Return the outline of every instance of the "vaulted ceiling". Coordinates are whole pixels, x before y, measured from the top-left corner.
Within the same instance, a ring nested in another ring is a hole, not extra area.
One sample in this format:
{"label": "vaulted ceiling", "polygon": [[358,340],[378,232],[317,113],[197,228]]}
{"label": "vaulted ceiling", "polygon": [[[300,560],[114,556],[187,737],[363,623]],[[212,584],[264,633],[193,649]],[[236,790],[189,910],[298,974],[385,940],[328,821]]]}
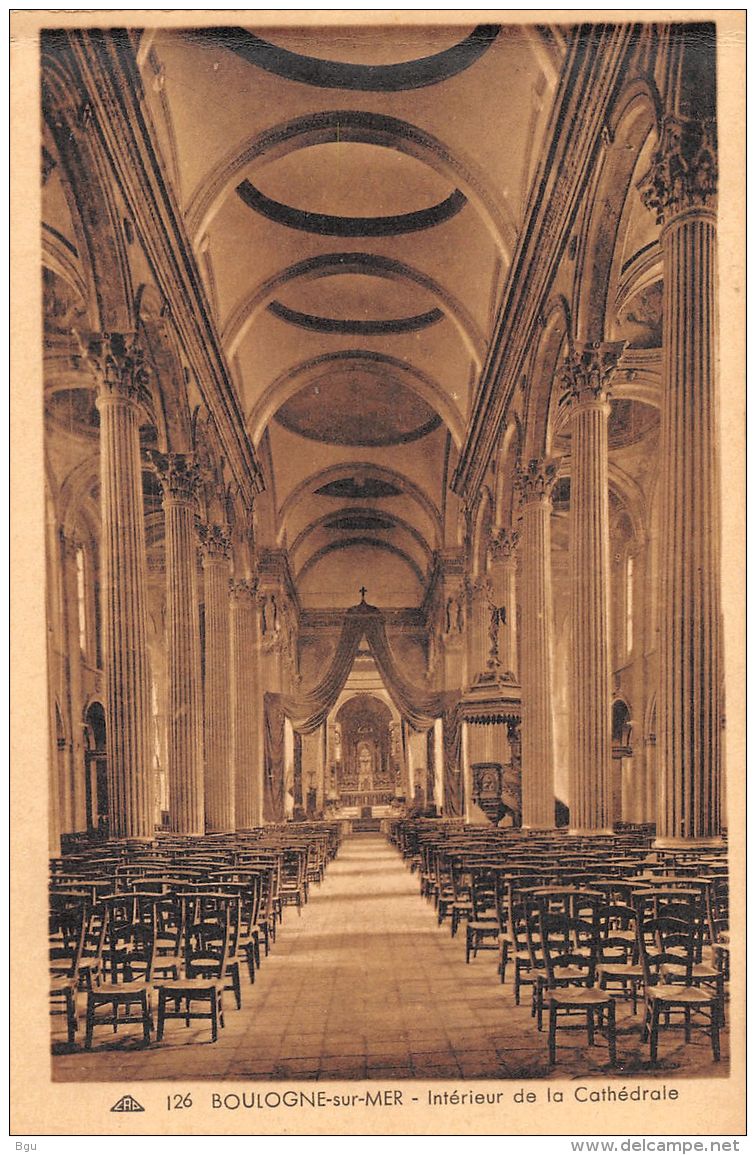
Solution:
{"label": "vaulted ceiling", "polygon": [[464,436],[546,128],[565,48],[564,34],[555,27],[454,27],[161,30],[144,36],[139,53],[148,108],[163,167],[185,220],[251,439],[265,474],[263,545],[287,548],[297,590],[304,608],[350,605],[361,582],[380,588],[383,605],[418,606],[424,595],[435,550],[459,542],[458,512],[447,485]]}

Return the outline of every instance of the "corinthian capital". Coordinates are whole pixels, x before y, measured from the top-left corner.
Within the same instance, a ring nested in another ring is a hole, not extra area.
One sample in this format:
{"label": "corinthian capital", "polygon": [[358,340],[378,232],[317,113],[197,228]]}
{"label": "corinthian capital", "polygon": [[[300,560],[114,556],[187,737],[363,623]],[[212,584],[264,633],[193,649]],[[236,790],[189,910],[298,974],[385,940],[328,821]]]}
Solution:
{"label": "corinthian capital", "polygon": [[152,450],[147,455],[155,468],[163,491],[164,501],[189,502],[195,497],[201,478],[201,469],[192,455],[170,453],[165,454]]}
{"label": "corinthian capital", "polygon": [[559,463],[558,459],[531,459],[525,468],[518,468],[516,476],[516,484],[520,494],[522,502],[526,503],[550,499],[553,488],[556,482]]}
{"label": "corinthian capital", "polygon": [[133,334],[108,333],[91,336],[87,340],[80,342],[83,354],[97,381],[100,399],[110,397],[139,401],[147,388],[149,373],[144,364],[144,355]]}
{"label": "corinthian capital", "polygon": [[232,595],[239,601],[251,607],[256,604],[256,598],[257,584],[255,579],[239,579],[232,581],[230,587]]}
{"label": "corinthian capital", "polygon": [[610,383],[624,348],[625,342],[590,343],[576,344],[566,358],[562,374],[562,380],[566,395],[573,404],[592,401],[603,402],[608,400]]}
{"label": "corinthian capital", "polygon": [[231,555],[230,544],[230,533],[227,527],[217,524],[205,524],[201,523],[199,528],[200,544],[203,557],[206,561],[229,559]]}
{"label": "corinthian capital", "polygon": [[491,581],[487,574],[476,576],[469,576],[466,580],[466,587],[468,594],[472,599],[489,596],[491,591]]}
{"label": "corinthian capital", "polygon": [[505,562],[513,556],[519,537],[518,530],[499,528],[492,531],[488,546],[489,557],[492,562]]}
{"label": "corinthian capital", "polygon": [[715,207],[718,181],[717,142],[716,124],[713,119],[667,115],[663,121],[660,145],[653,155],[651,168],[639,185],[644,204],[656,215],[657,223],[662,224],[681,211],[692,208]]}

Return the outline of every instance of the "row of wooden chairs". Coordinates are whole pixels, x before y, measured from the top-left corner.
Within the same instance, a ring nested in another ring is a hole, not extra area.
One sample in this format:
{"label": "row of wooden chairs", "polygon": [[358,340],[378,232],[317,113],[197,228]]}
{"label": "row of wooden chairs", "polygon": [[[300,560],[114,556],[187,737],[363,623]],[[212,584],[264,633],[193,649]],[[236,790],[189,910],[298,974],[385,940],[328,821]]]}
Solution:
{"label": "row of wooden chairs", "polygon": [[115,1031],[126,1022],[141,1023],[144,1042],[149,1043],[157,1009],[157,1041],[162,1039],[167,1019],[209,1019],[213,1042],[224,1022],[223,992],[232,992],[237,1007],[241,1007],[243,972],[253,984],[263,956],[270,952],[286,906],[295,904],[300,914],[312,885],[320,882],[339,845],[338,827],[276,828],[255,839],[233,836],[203,840],[174,837],[146,846],[97,847],[52,863],[50,898],[50,990],[52,1009],[66,1013],[68,1045],[74,1045],[78,1031],[77,993],[86,992],[85,1048],[90,1049],[95,1029],[108,1024]]}
{"label": "row of wooden chairs", "polygon": [[440,924],[448,920],[452,936],[464,925],[466,962],[472,961],[482,951],[496,952],[501,983],[513,963],[515,1004],[519,1004],[523,986],[531,987],[531,1009],[540,1030],[548,1012],[549,1058],[555,1063],[557,1034],[563,1019],[584,1018],[589,1044],[599,1028],[607,1035],[611,1062],[616,1063],[616,1001],[627,999],[635,1015],[640,1001],[644,1005],[642,1039],[649,1042],[651,1063],[657,1062],[660,1028],[682,1019],[687,1042],[696,1023],[702,1025],[709,1035],[715,1062],[720,1059],[720,1031],[724,1020],[729,949],[726,856],[721,853],[698,855],[660,853],[628,836],[600,840],[604,845],[566,837],[485,837],[450,822],[447,828],[421,821],[395,827],[388,835],[420,878],[420,893],[434,904]]}

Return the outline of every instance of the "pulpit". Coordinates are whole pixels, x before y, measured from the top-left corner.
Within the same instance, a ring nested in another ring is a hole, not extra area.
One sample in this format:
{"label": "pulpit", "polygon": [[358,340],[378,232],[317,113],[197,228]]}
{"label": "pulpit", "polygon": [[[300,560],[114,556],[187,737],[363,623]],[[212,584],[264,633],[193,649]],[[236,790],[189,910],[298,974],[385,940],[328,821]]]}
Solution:
{"label": "pulpit", "polygon": [[472,765],[473,783],[473,799],[493,824],[497,824],[501,815],[502,805],[501,799],[503,775],[503,767],[500,763],[492,762],[478,763]]}

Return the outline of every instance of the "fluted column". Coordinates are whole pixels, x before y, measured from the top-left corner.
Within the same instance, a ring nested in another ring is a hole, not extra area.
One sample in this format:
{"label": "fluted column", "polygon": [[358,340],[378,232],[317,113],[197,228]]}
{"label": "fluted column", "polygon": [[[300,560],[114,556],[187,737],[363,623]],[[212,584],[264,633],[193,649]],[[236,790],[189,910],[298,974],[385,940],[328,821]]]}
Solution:
{"label": "fluted column", "polygon": [[491,613],[493,606],[491,595],[491,583],[487,575],[482,575],[469,580],[468,652],[469,656],[469,680],[472,684],[487,670],[489,653]]}
{"label": "fluted column", "polygon": [[210,832],[229,832],[235,829],[234,805],[235,797],[231,695],[230,609],[229,596],[230,568],[230,537],[226,527],[212,524],[201,527],[201,536],[204,577],[205,630],[205,811],[206,829]]}
{"label": "fluted column", "polygon": [[516,588],[518,531],[498,528],[492,535],[489,545],[489,573],[491,581],[493,603],[498,612],[498,653],[502,679],[517,682],[517,595]]}
{"label": "fluted column", "polygon": [[195,497],[200,478],[200,470],[192,458],[184,455],[151,453],[162,486],[165,521],[165,553],[166,575],[168,699],[167,749],[170,826],[173,831],[184,834],[205,834],[203,723],[197,567],[197,540],[195,528]]}
{"label": "fluted column", "polygon": [[716,128],[713,120],[669,115],[664,120],[661,144],[646,182],[644,199],[662,224],[661,240],[664,274],[663,392],[660,457],[659,661],[660,675],[657,720],[657,838],[663,845],[719,840],[721,832],[721,745],[720,484],[717,445],[717,407]]}
{"label": "fluted column", "polygon": [[522,707],[522,825],[534,829],[552,828],[555,822],[554,797],[553,656],[553,616],[551,566],[551,495],[557,472],[556,462],[532,460],[526,469],[518,473],[518,485],[522,501],[522,517],[520,537],[520,602],[522,609],[521,665]]}
{"label": "fluted column", "polygon": [[94,338],[87,351],[98,383],[97,407],[100,414],[100,435],[103,607],[104,668],[107,691],[107,721],[110,836],[151,839],[154,833],[150,731],[149,667],[146,634],[146,553],[139,431],[140,394],[147,383],[140,351],[131,338],[115,334]]}
{"label": "fluted column", "polygon": [[568,359],[564,376],[571,409],[570,558],[571,570],[571,632],[570,673],[571,702],[570,821],[574,832],[593,833],[612,831],[614,821],[611,752],[610,552],[609,547],[608,455],[609,383],[623,346],[617,343],[577,346]]}
{"label": "fluted column", "polygon": [[260,692],[256,593],[254,581],[243,580],[233,582],[231,598],[231,646],[235,795],[235,812],[236,828],[240,830],[251,829],[262,823],[262,761],[260,749],[261,721],[260,715],[261,703]]}

